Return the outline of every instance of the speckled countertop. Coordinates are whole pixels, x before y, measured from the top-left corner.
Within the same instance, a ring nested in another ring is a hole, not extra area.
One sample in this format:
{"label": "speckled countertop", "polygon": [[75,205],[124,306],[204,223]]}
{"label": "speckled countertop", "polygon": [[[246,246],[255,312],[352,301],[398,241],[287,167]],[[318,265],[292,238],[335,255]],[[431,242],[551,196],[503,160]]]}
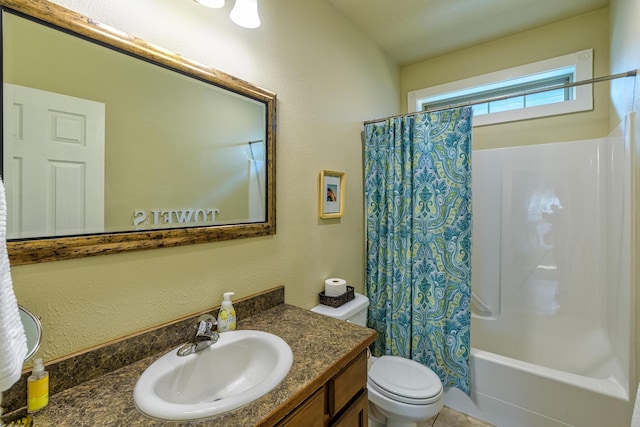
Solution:
{"label": "speckled countertop", "polygon": [[211,426],[216,425],[239,426],[266,426],[275,424],[314,391],[339,371],[349,361],[365,349],[374,341],[375,334],[372,330],[330,318],[286,304],[282,304],[238,322],[238,329],[250,329],[270,332],[283,338],[291,347],[294,358],[290,372],[280,385],[266,395],[248,405],[221,415],[188,422],[174,422],[155,420],[145,415],[136,408],[133,398],[133,391],[136,381],[144,370],[165,352],[144,359],[51,396],[49,405],[42,411],[34,415],[34,426]]}

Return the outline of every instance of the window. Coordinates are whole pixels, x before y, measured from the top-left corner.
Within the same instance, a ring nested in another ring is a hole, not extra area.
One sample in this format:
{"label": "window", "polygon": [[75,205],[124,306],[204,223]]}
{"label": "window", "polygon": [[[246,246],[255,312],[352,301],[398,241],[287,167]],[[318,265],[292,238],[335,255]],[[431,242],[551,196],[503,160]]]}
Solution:
{"label": "window", "polygon": [[[593,109],[592,90],[591,85],[586,85],[535,93],[542,89],[554,86],[592,78],[592,50],[586,50],[555,58],[505,70],[415,91],[409,92],[408,97],[410,112],[441,108],[445,106],[485,100],[490,101],[473,105],[474,115],[474,126],[478,126],[589,110]],[[526,92],[533,92],[522,96],[506,97],[510,95]]]}

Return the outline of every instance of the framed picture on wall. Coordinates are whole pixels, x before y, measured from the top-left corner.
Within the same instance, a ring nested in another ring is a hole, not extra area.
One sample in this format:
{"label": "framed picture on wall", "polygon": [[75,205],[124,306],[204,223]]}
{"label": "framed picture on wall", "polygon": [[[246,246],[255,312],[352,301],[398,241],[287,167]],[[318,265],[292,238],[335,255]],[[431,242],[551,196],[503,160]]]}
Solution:
{"label": "framed picture on wall", "polygon": [[335,218],[342,217],[344,212],[345,186],[345,174],[341,172],[323,170],[320,175],[319,201],[320,213],[320,218]]}

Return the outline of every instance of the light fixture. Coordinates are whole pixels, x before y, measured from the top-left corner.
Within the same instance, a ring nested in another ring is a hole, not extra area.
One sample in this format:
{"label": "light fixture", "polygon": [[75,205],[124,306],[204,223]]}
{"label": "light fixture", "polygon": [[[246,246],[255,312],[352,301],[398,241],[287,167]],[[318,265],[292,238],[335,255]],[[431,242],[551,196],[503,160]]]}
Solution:
{"label": "light fixture", "polygon": [[195,2],[207,7],[212,8],[220,8],[224,7],[225,3],[225,0],[194,0]]}
{"label": "light fixture", "polygon": [[247,28],[256,28],[260,26],[260,20],[257,9],[257,0],[236,0],[235,5],[230,14],[231,20],[238,25]]}

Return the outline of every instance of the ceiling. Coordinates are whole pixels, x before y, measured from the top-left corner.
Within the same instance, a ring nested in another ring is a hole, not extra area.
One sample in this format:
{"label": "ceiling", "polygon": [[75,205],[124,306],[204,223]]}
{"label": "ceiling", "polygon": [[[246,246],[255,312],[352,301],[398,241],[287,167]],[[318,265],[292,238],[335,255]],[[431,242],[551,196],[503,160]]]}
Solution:
{"label": "ceiling", "polygon": [[328,0],[343,14],[368,35],[392,58],[400,65],[406,65],[425,59],[504,37],[593,10],[607,6],[610,0]]}

